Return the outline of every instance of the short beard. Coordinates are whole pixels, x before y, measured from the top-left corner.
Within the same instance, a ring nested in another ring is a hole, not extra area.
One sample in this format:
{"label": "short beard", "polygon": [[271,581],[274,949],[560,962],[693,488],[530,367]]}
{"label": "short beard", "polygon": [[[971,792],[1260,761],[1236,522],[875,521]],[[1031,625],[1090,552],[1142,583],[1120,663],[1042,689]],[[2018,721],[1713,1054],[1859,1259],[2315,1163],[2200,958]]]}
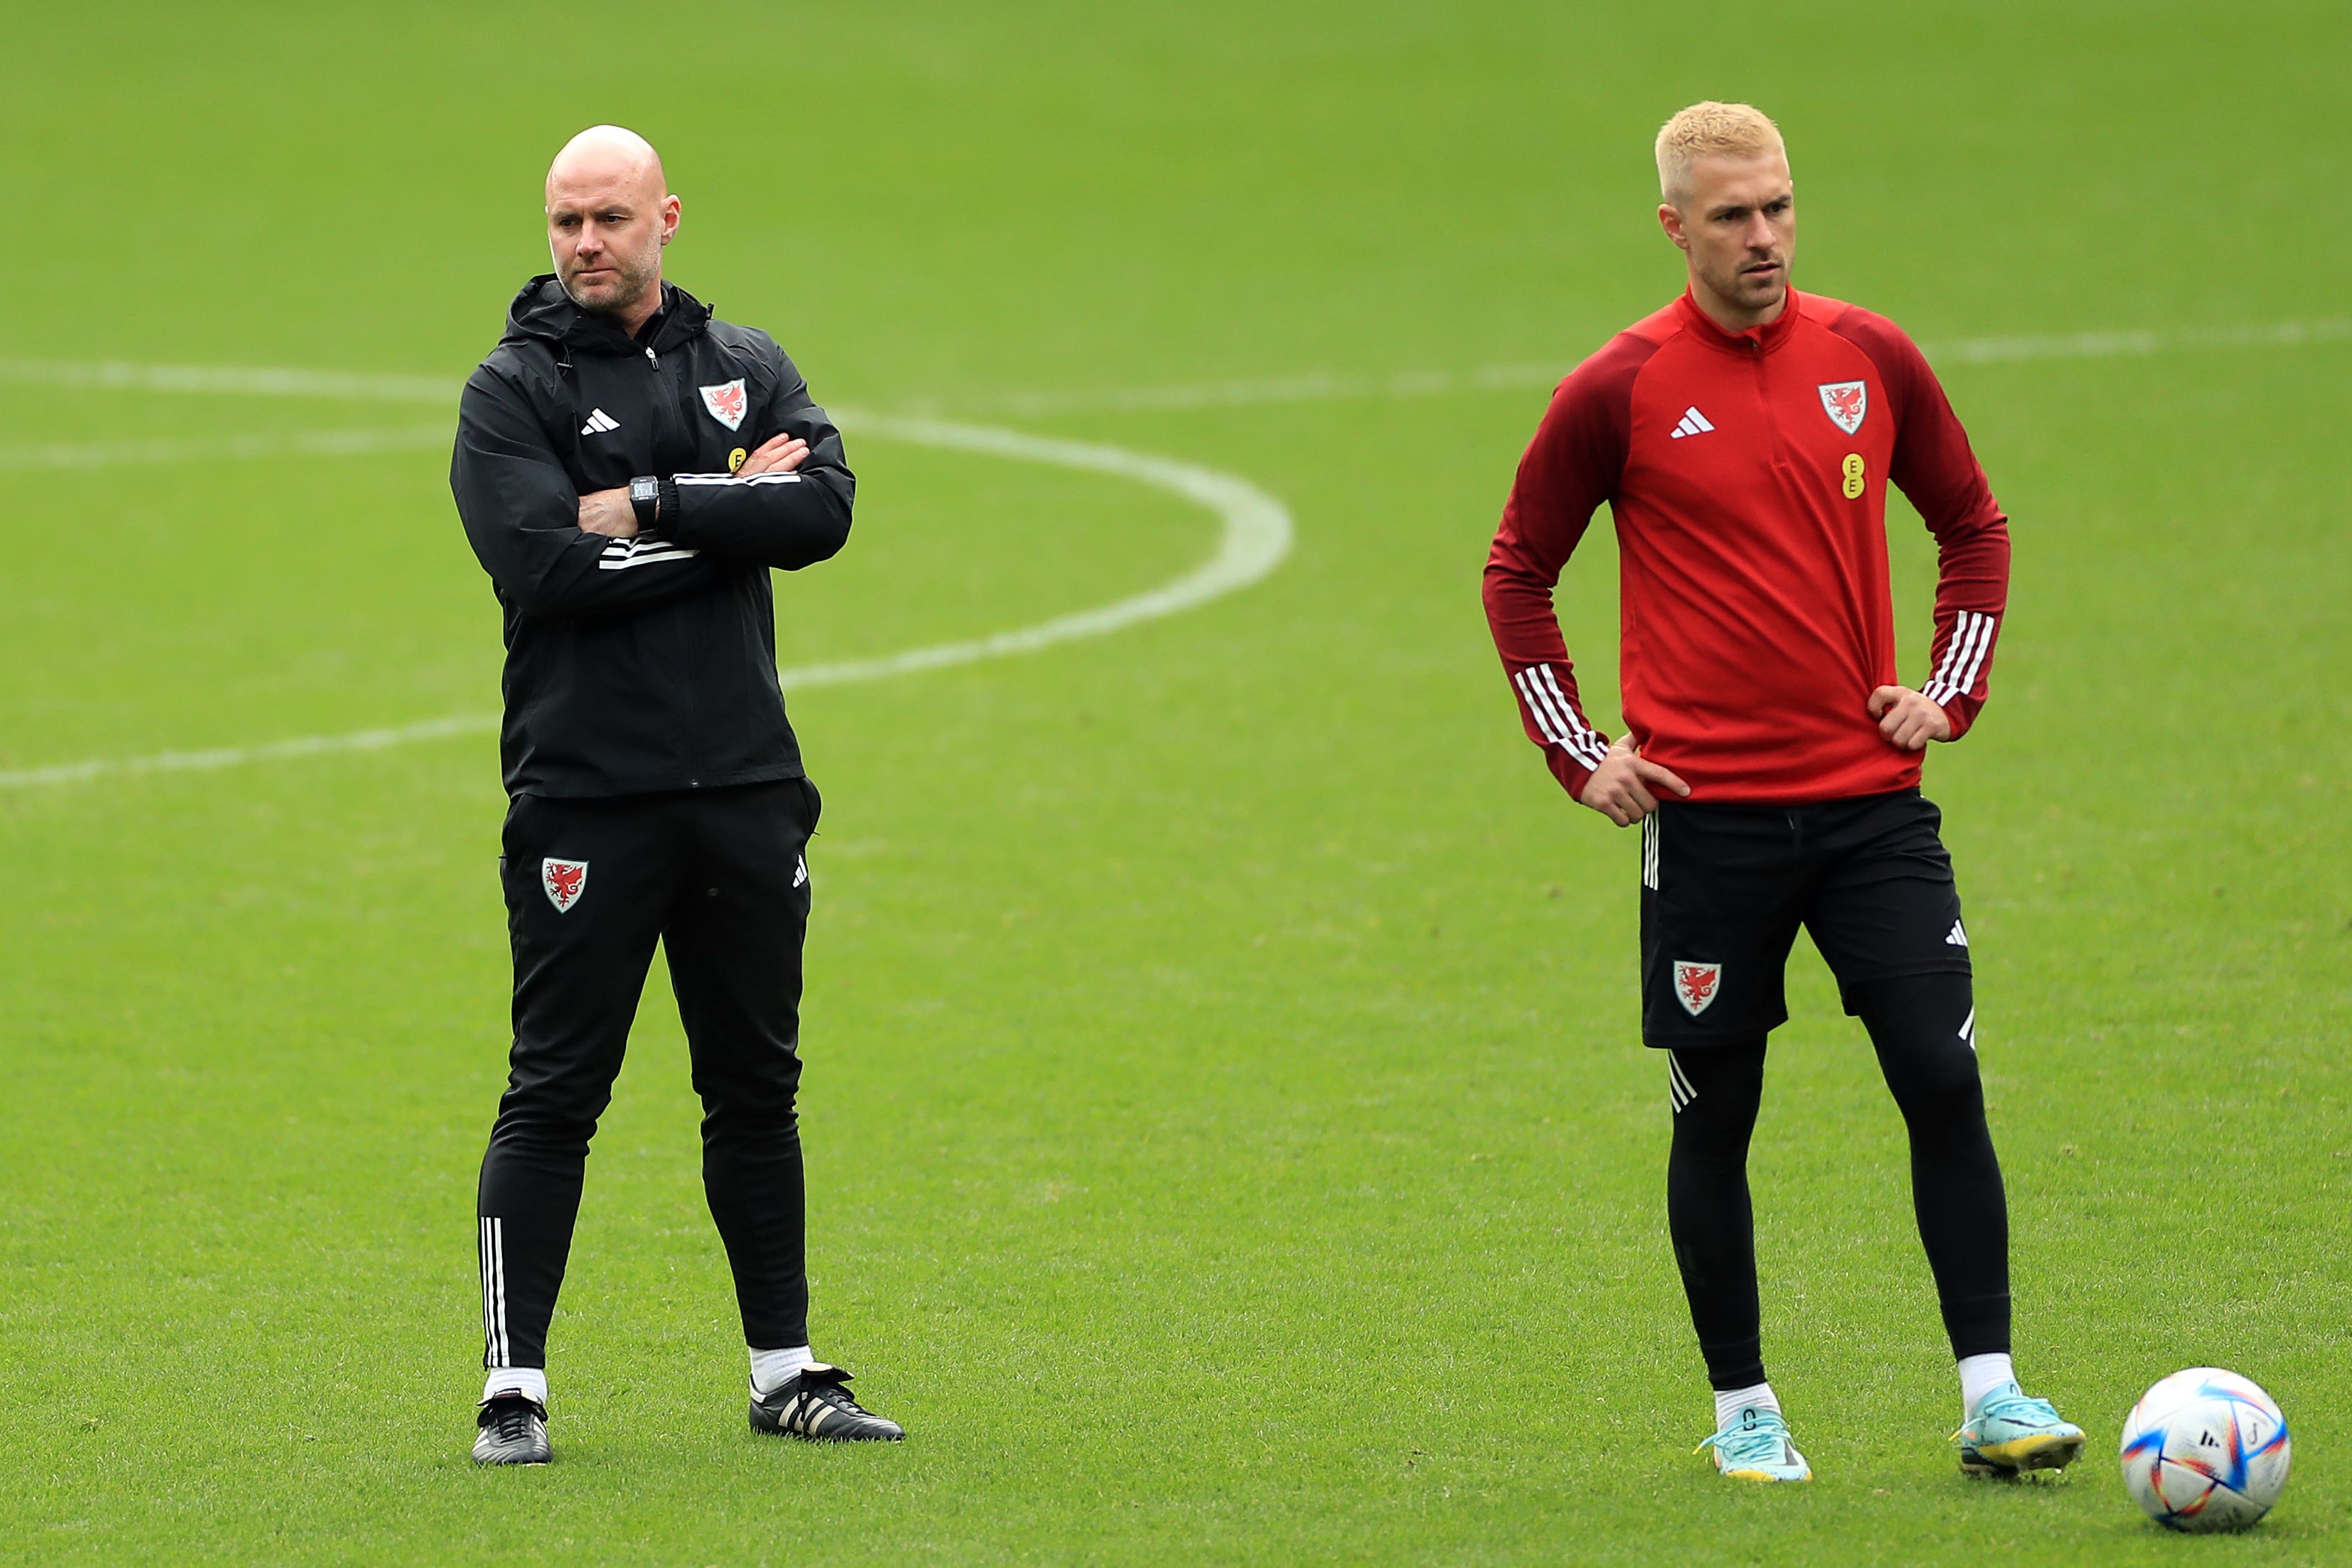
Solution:
{"label": "short beard", "polygon": [[1707,278],[1708,283],[1719,298],[1748,309],[1768,309],[1785,298],[1788,286],[1787,269],[1783,267],[1775,280],[1775,293],[1772,297],[1750,302],[1751,298],[1745,286],[1746,274],[1736,267],[1726,276]]}
{"label": "short beard", "polygon": [[579,308],[593,314],[625,316],[643,300],[649,289],[657,286],[659,269],[657,258],[652,266],[641,268],[632,264],[623,263],[617,266],[621,274],[620,293],[609,295],[604,303],[593,303],[581,298],[567,281],[562,284],[568,298]]}

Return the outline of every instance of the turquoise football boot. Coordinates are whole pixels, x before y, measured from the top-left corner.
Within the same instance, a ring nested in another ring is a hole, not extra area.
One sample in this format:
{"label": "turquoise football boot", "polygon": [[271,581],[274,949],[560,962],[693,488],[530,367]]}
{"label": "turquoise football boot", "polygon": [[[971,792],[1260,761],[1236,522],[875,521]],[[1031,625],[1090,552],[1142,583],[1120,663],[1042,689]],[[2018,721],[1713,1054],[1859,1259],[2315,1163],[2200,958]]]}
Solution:
{"label": "turquoise football boot", "polygon": [[2080,1427],[2063,1420],[2047,1400],[2025,1396],[2013,1380],[1992,1390],[1982,1398],[1975,1414],[1951,1438],[1960,1445],[1960,1468],[1969,1474],[2015,1477],[2027,1471],[2063,1469],[2081,1452],[2086,1437]]}
{"label": "turquoise football boot", "polygon": [[1811,1479],[1811,1468],[1790,1441],[1787,1424],[1780,1412],[1749,1405],[1737,1411],[1731,1423],[1701,1443],[1694,1453],[1714,1448],[1714,1460],[1720,1474],[1730,1479],[1759,1482],[1801,1482]]}

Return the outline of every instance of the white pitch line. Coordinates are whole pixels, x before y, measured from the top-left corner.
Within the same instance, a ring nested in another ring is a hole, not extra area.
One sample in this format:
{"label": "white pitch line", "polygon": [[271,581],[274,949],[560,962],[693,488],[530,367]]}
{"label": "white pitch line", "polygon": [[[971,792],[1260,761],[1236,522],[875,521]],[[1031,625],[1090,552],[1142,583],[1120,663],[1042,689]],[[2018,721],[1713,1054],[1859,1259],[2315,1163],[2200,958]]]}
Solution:
{"label": "white pitch line", "polygon": [[[1027,418],[1085,412],[1162,412],[1216,407],[1349,400],[1413,399],[1493,391],[1547,389],[1556,385],[1578,361],[1565,357],[1556,361],[1492,365],[1466,371],[1428,371],[1368,375],[1311,374],[1141,388],[990,394],[990,409]],[[2352,341],[2352,319],[2335,319],[2242,327],[1976,338],[1921,345],[1929,361],[1948,364],[1980,364],[2143,356],[2170,351],[2297,347]]]}
{"label": "white pitch line", "polygon": [[[1496,364],[1468,371],[1351,374],[1316,373],[1123,389],[992,392],[972,398],[994,413],[1036,417],[1068,412],[1164,411],[1255,404],[1387,398],[1406,399],[1552,386],[1577,362],[1564,356],[1559,361]],[[438,403],[454,410],[463,382],[434,377],[285,369],[171,366],[0,359],[0,383],[137,391]],[[1979,337],[1922,345],[1929,360],[1963,365],[2145,356],[2173,351],[2303,347],[2352,341],[2352,318],[2243,326]],[[962,405],[958,398],[925,398],[903,405],[925,414]]]}
{"label": "white pitch line", "polygon": [[331,736],[304,737],[249,746],[160,753],[140,758],[93,759],[0,773],[0,789],[82,783],[103,778],[168,772],[205,771],[274,759],[383,749],[414,743],[498,729],[499,720],[494,716],[468,716]]}
{"label": "white pitch line", "polygon": [[[1295,530],[1290,514],[1279,501],[1242,478],[1187,463],[1109,447],[942,421],[844,414],[843,423],[883,438],[1118,476],[1174,494],[1214,512],[1223,523],[1217,549],[1203,564],[1167,583],[1116,602],[992,636],[915,649],[866,660],[838,662],[779,671],[780,684],[793,689],[879,679],[908,673],[967,664],[1109,632],[1191,609],[1258,581],[1275,570],[1290,550]],[[497,730],[498,716],[470,714],[405,726],[119,759],[99,758],[0,773],[0,789],[66,785],[110,778],[219,769],[268,760],[372,750]]]}
{"label": "white pitch line", "polygon": [[2352,341],[2352,319],[2221,328],[2094,332],[2042,336],[1989,337],[1922,346],[1929,359],[1968,363],[2015,362],[2057,359],[2087,359],[2143,356],[2175,350],[2218,350],[2261,348],[2291,348]]}
{"label": "white pitch line", "polygon": [[78,390],[123,390],[155,392],[339,399],[367,402],[411,402],[444,404],[454,414],[463,382],[440,377],[289,369],[152,365],[117,361],[64,361],[0,359],[0,382],[45,385]]}
{"label": "white pitch line", "polygon": [[270,433],[232,436],[0,446],[0,471],[36,469],[80,470],[131,465],[264,458],[294,455],[336,456],[448,447],[454,428],[445,423],[405,428]]}

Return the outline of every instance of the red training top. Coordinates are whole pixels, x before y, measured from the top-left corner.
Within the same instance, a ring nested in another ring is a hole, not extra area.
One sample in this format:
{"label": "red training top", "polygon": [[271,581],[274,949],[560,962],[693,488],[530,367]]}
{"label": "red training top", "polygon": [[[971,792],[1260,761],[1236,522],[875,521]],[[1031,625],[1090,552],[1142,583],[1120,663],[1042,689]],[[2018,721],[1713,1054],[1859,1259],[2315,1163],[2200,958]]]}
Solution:
{"label": "red training top", "polygon": [[1716,325],[1687,295],[1615,337],[1561,382],[1522,461],[1485,570],[1484,598],[1493,636],[1518,695],[1524,726],[1565,788],[1579,797],[1609,743],[1584,720],[1551,592],[1598,504],[1610,503],[1620,543],[1622,712],[1642,754],[1680,775],[1696,800],[1798,803],[1892,791],[1918,783],[1921,754],[1890,745],[1866,707],[1872,690],[1897,682],[1884,509],[1890,479],[1921,513],[1940,548],[1929,696],[1945,709],[1957,739],[1981,706],[2005,601],[2011,549],[2005,518],[1938,382],[1916,345],[1890,320],[1847,303],[1793,291],[1775,321],[1735,335]]}

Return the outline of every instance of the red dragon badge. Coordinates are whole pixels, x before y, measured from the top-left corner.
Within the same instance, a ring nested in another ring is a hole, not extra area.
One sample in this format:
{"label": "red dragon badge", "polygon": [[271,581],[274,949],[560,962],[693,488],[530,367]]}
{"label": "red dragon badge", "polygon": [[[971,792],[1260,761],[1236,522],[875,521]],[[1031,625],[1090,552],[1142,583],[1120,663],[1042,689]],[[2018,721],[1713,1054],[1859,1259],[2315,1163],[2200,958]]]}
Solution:
{"label": "red dragon badge", "polygon": [[589,862],[549,857],[542,861],[542,886],[550,901],[559,913],[567,913],[583,895],[589,869]]}
{"label": "red dragon badge", "polygon": [[1720,962],[1707,963],[1676,960],[1674,965],[1674,983],[1677,998],[1687,1013],[1695,1018],[1705,1011],[1719,994],[1722,967]]}
{"label": "red dragon badge", "polygon": [[744,380],[740,378],[722,384],[700,387],[698,391],[710,414],[730,431],[739,430],[749,409]]}
{"label": "red dragon badge", "polygon": [[1824,410],[1830,419],[1847,435],[1854,434],[1864,422],[1867,411],[1867,383],[1862,380],[1843,382],[1820,384],[1817,389]]}

